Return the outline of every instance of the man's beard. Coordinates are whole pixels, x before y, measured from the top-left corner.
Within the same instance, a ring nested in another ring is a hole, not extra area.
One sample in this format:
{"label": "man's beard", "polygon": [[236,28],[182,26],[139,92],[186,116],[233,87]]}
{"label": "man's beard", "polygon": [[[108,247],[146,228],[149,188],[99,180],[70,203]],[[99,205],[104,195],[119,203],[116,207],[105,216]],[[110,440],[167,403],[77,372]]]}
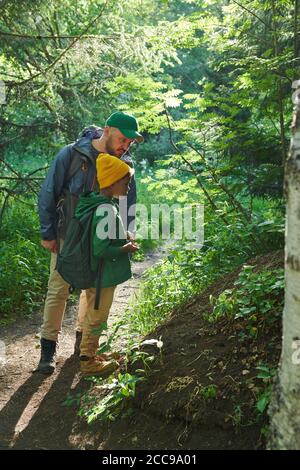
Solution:
{"label": "man's beard", "polygon": [[106,152],[109,154],[119,158],[119,157],[120,156],[115,154],[115,150],[113,148],[111,144],[112,144],[112,136],[109,136],[106,142]]}

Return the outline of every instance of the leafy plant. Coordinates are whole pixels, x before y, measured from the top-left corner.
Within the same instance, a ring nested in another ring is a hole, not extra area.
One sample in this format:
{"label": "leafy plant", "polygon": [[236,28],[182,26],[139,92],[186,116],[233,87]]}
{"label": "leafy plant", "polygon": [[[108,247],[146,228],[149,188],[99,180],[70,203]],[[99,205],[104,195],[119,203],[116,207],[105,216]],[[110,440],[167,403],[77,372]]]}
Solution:
{"label": "leafy plant", "polygon": [[240,273],[236,282],[235,281],[236,288],[224,290],[216,300],[211,298],[211,301],[214,305],[214,309],[211,315],[206,317],[209,321],[213,321],[219,317],[225,315],[236,320],[247,318],[247,323],[246,327],[250,335],[256,336],[258,332],[258,328],[275,321],[282,311],[283,307],[284,274],[283,269],[279,269],[271,271],[264,270],[259,272],[254,272],[254,266],[245,265]]}
{"label": "leafy plant", "polygon": [[132,375],[128,373],[123,374],[119,373],[117,378],[113,377],[109,378],[105,384],[95,386],[96,391],[104,392],[105,396],[99,399],[97,397],[87,394],[82,397],[81,402],[81,407],[78,413],[81,416],[85,417],[88,423],[90,423],[98,419],[102,421],[113,421],[123,413],[125,405],[129,399],[135,396],[135,392],[136,384],[144,379],[138,376]]}
{"label": "leafy plant", "polygon": [[[32,197],[31,196],[25,201],[20,201],[16,198],[10,200],[0,220],[0,256],[1,260],[0,271],[0,324],[9,323],[15,320],[20,314],[28,315],[40,307],[43,294],[47,284],[49,269],[49,254],[40,244],[40,239],[38,231],[38,218],[34,208]],[[0,195],[0,207],[3,203],[3,199]]]}
{"label": "leafy plant", "polygon": [[263,364],[255,368],[260,371],[257,375],[257,378],[262,379],[265,385],[263,392],[258,396],[256,404],[257,409],[260,414],[264,413],[270,401],[272,389],[272,382],[274,377],[276,373],[276,369],[272,368],[267,365]]}
{"label": "leafy plant", "polygon": [[244,414],[242,410],[242,406],[239,404],[235,404],[234,407],[233,414],[229,416],[232,420],[234,426],[241,426],[243,420]]}
{"label": "leafy plant", "polygon": [[201,396],[206,400],[216,398],[218,389],[216,385],[207,385],[209,386],[201,387],[200,392]]}
{"label": "leafy plant", "polygon": [[82,395],[82,393],[80,392],[74,395],[73,395],[69,392],[66,399],[62,402],[62,406],[70,406],[74,405],[79,406],[81,401]]}

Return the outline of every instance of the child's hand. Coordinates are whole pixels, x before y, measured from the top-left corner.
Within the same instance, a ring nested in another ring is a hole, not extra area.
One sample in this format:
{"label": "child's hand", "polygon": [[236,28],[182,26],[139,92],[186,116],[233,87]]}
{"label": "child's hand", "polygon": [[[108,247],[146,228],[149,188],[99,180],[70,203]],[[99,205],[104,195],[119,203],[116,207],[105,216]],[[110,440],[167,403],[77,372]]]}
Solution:
{"label": "child's hand", "polygon": [[129,231],[127,231],[127,240],[133,242],[134,242],[135,238],[135,237],[134,233],[133,233]]}
{"label": "child's hand", "polygon": [[122,252],[131,253],[136,251],[139,250],[139,246],[134,242],[130,242],[132,241],[129,242],[121,247],[121,250]]}

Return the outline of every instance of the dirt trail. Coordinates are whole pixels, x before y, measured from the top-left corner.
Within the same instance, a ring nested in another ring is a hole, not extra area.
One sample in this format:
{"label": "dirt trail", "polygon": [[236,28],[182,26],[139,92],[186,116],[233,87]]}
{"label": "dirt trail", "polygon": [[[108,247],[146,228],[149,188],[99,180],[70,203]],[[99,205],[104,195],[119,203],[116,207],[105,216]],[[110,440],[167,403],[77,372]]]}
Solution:
{"label": "dirt trail", "polygon": [[[0,363],[0,449],[72,449],[76,448],[74,433],[74,429],[78,427],[77,419],[74,408],[65,407],[61,406],[69,391],[74,392],[89,387],[89,383],[80,379],[78,358],[72,356],[75,336],[74,325],[78,306],[72,306],[66,310],[63,326],[63,332],[60,342],[57,369],[53,375],[47,377],[37,373],[32,373],[38,362],[40,354],[38,333],[40,328],[41,320],[41,314],[36,314],[13,325],[2,328],[0,335],[0,341],[4,342],[6,349],[6,363]],[[152,252],[144,261],[133,264],[134,278],[118,287],[109,320],[109,325],[119,319],[130,298],[135,294],[139,287],[142,273],[162,257],[162,252]],[[90,448],[87,441],[84,448]]]}

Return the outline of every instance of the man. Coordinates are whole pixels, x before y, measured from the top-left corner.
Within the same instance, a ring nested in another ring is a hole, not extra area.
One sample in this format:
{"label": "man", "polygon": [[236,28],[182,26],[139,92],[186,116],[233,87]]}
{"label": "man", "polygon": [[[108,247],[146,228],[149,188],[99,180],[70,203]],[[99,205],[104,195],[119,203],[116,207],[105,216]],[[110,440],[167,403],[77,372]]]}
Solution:
{"label": "man", "polygon": [[[61,331],[61,327],[67,300],[69,295],[69,286],[55,269],[57,254],[65,235],[68,223],[73,215],[80,194],[84,191],[98,191],[96,172],[96,159],[99,153],[107,153],[123,159],[127,162],[126,153],[132,143],[136,141],[140,142],[144,140],[138,129],[138,122],[132,115],[122,112],[115,112],[107,119],[103,131],[98,128],[88,128],[76,142],[65,147],[60,151],[54,161],[42,186],[39,196],[38,206],[41,226],[42,246],[51,252],[50,274],[44,310],[44,315],[41,333],[41,358],[36,371],[50,375],[55,369],[55,357],[58,338]],[[79,317],[77,324],[77,350],[79,347],[83,319],[86,312],[87,306],[84,292],[80,297]],[[136,202],[135,182],[134,180],[127,198],[128,208]]]}

